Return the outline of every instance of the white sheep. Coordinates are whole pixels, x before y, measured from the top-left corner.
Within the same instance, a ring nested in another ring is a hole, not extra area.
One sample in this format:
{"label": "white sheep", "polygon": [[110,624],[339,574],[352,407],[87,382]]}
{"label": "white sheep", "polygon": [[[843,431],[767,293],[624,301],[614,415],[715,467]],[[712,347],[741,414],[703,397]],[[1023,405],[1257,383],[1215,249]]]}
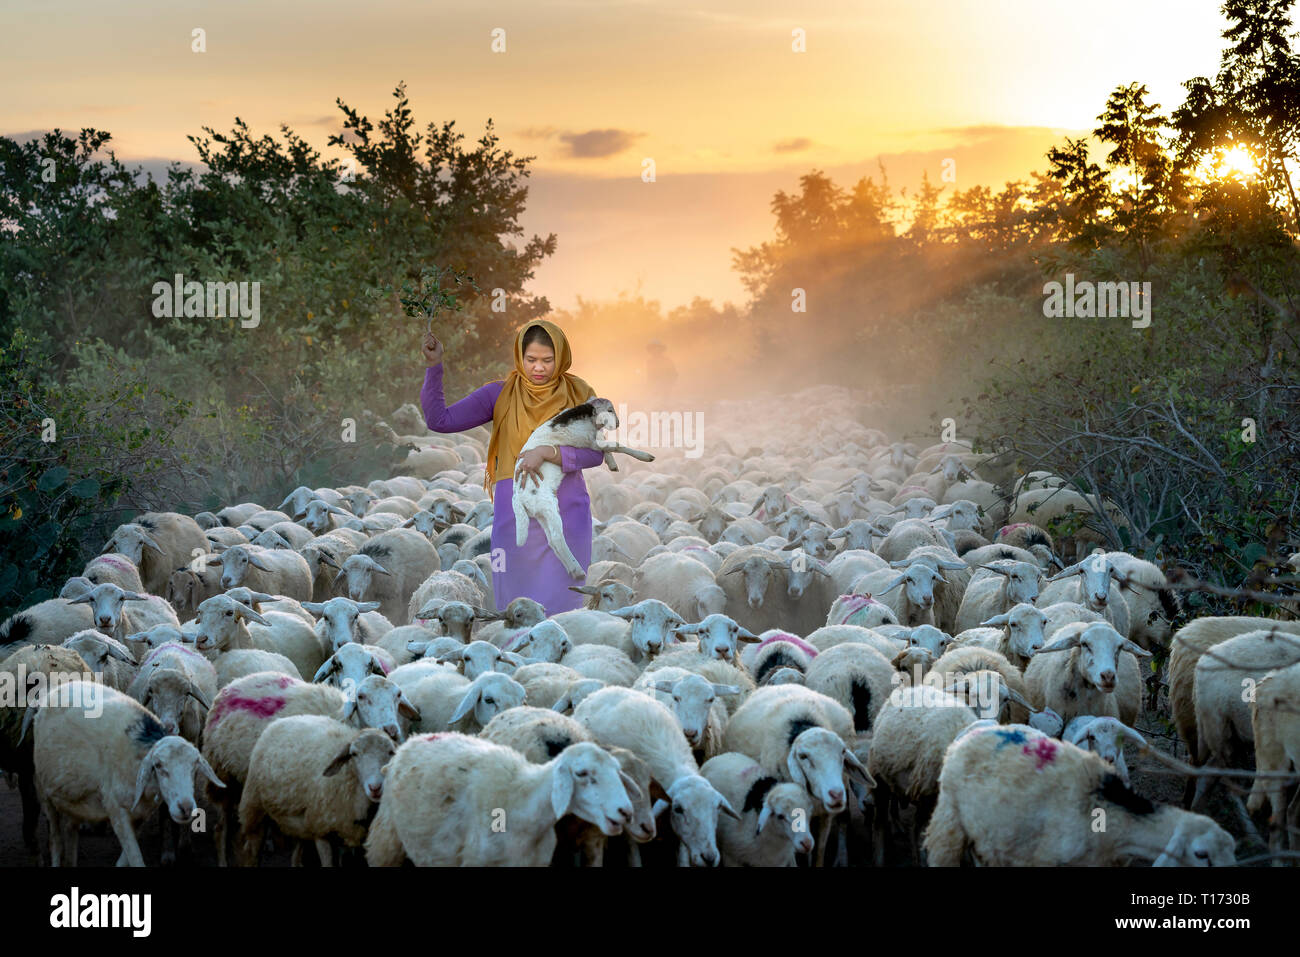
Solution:
{"label": "white sheep", "polygon": [[742,689],[734,685],[715,684],[697,673],[675,667],[667,667],[643,673],[632,685],[633,689],[653,695],[674,713],[691,748],[708,759],[722,751],[722,734],[728,718],[726,705],[720,700],[722,696],[741,694]]}
{"label": "white sheep", "polygon": [[806,669],[804,683],[808,689],[823,694],[839,703],[853,716],[853,731],[860,732],[871,730],[875,718],[896,684],[896,672],[892,662],[866,643],[846,642],[835,646],[819,654]]}
{"label": "white sheep", "polygon": [[1128,605],[1117,583],[1124,581],[1124,576],[1110,560],[1105,552],[1099,549],[1085,559],[1068,567],[1047,580],[1037,600],[1044,606],[1060,602],[1075,602],[1103,615],[1122,636],[1129,637],[1130,622]]}
{"label": "white sheep", "polygon": [[649,767],[652,777],[666,792],[667,800],[655,806],[671,807],[670,824],[681,843],[678,854],[679,864],[687,862],[692,866],[715,866],[720,860],[716,843],[718,813],[739,816],[722,795],[701,777],[687,741],[673,713],[654,698],[628,688],[604,688],[590,695],[574,709],[574,719],[585,726],[602,745],[626,748],[641,757]]}
{"label": "white sheep", "polygon": [[384,767],[396,751],[392,738],[377,729],[358,730],[324,715],[299,715],[274,721],[266,728],[253,749],[239,807],[244,862],[257,866],[268,820],[290,839],[314,842],[322,866],[333,866],[332,837],[349,847],[359,847],[365,839],[370,814],[383,795]]}
{"label": "white sheep", "polygon": [[155,717],[133,698],[95,682],[71,681],[50,690],[38,708],[30,708],[23,724],[32,723],[36,791],[49,821],[51,865],[76,866],[79,823],[108,820],[123,849],[118,864],[145,866],[135,833],[135,823],[152,813],[163,802],[172,821],[188,825],[196,807],[193,785],[196,771],[202,771],[214,786],[224,786],[193,744],[176,735],[166,735]]}
{"label": "white sheep", "polygon": [[203,724],[218,689],[216,670],[210,662],[191,646],[176,642],[167,642],[152,650],[146,655],[127,691],[129,695],[150,710],[157,718],[167,734],[179,734],[196,744],[200,743]]}
{"label": "white sheep", "polygon": [[[618,419],[611,401],[601,398],[592,399],[559,413],[536,428],[521,448],[519,455],[543,445],[567,446],[605,451],[605,464],[616,471],[612,453],[623,453],[645,462],[654,461],[654,455],[609,442],[600,436],[601,430],[618,428]],[[517,469],[512,494],[517,546],[523,547],[529,535],[531,519],[536,519],[550,547],[573,578],[581,580],[586,574],[565,541],[556,495],[564,473],[558,464],[547,461],[540,465],[540,481],[520,480]]]}
{"label": "white sheep", "polygon": [[101,681],[116,690],[125,692],[135,676],[137,661],[133,653],[125,644],[95,630],[85,630],[72,636],[63,642],[63,646],[77,652]]}
{"label": "white sheep", "polygon": [[312,600],[313,574],[305,558],[292,550],[263,548],[251,545],[235,545],[216,555],[208,555],[205,560],[210,565],[221,565],[221,587],[227,590],[240,585],[245,585],[260,592],[291,597],[301,602]]}
{"label": "white sheep", "polygon": [[149,512],[136,517],[133,522],[118,526],[101,552],[122,554],[132,561],[139,571],[143,589],[151,594],[161,595],[173,570],[187,564],[195,555],[208,550],[208,541],[202,529],[191,517],[175,512]]}
{"label": "white sheep", "polygon": [[[1235,863],[1233,837],[1207,817],[1155,804],[1126,788],[1106,761],[1069,743],[1057,741],[1022,725],[974,729],[954,742],[946,753],[940,779],[940,797],[925,834],[925,849],[929,866],[958,866],[968,850],[980,864],[996,866],[1109,866],[1143,858],[1164,866],[1226,866]],[[1105,827],[1097,828],[1098,812],[1104,814]]]}
{"label": "white sheep", "polygon": [[1027,603],[1018,603],[1009,610],[955,636],[954,643],[960,646],[967,645],[982,647],[997,651],[1022,670],[1028,665],[1029,660],[1046,642],[1045,627],[1049,619],[1043,610]]}
{"label": "white sheep", "polygon": [[1074,718],[1063,728],[1062,739],[1083,749],[1097,754],[1112,765],[1126,788],[1131,785],[1123,750],[1125,740],[1129,739],[1142,746],[1146,745],[1145,739],[1135,730],[1112,717],[1100,717],[1088,715]]}
{"label": "white sheep", "polygon": [[734,752],[714,756],[702,766],[701,773],[740,813],[739,821],[720,818],[718,824],[718,844],[724,866],[797,866],[796,854],[808,854],[814,847],[810,832],[815,802],[800,785],[781,781],[765,772],[753,758]]}
{"label": "white sheep", "polygon": [[494,672],[481,673],[472,683],[455,671],[446,671],[425,677],[409,687],[407,695],[421,716],[411,725],[413,734],[448,730],[457,725],[467,733],[477,733],[498,713],[525,704],[526,692],[522,685],[506,675]]}
{"label": "white sheep", "polygon": [[726,603],[726,592],[716,583],[714,573],[690,553],[665,552],[645,559],[638,568],[631,589],[640,599],[659,599],[684,619],[697,621],[710,615],[723,613]]}
{"label": "white sheep", "polygon": [[961,601],[954,626],[957,633],[979,626],[982,622],[1008,611],[1019,603],[1033,604],[1038,600],[1041,570],[1036,564],[1006,560],[998,560],[984,565],[973,575]]}
{"label": "white sheep", "polygon": [[556,846],[555,824],[567,813],[598,826],[605,835],[616,835],[633,818],[632,797],[641,793],[636,783],[622,772],[615,758],[591,742],[578,742],[544,765],[534,765],[513,749],[455,732],[417,736],[403,745],[389,762],[383,797],[366,841],[366,861],[372,866],[399,866],[407,857],[418,866],[545,866],[551,862]]}
{"label": "white sheep", "polygon": [[[1210,764],[1237,768],[1249,766],[1254,740],[1249,701],[1257,683],[1270,671],[1300,663],[1300,637],[1269,629],[1262,629],[1235,636],[1217,645],[1202,656],[1195,666],[1194,697],[1199,750],[1195,757],[1197,765]],[[1197,779],[1193,809],[1200,809],[1215,779],[1209,776]]]}
{"label": "white sheep", "polygon": [[[1251,708],[1257,770],[1261,772],[1286,772],[1300,767],[1300,712],[1296,705],[1300,700],[1300,665],[1293,665],[1267,674],[1256,686]],[[1300,817],[1300,805],[1293,804],[1284,821],[1283,816],[1287,809],[1284,781],[1277,778],[1255,777],[1247,805],[1248,812],[1255,813],[1267,803],[1269,807],[1270,849],[1273,853],[1282,850],[1284,842],[1295,848],[1294,837],[1288,843],[1282,839],[1291,835]]]}
{"label": "white sheep", "polygon": [[370,600],[381,602],[379,610],[390,622],[407,625],[408,607],[415,592],[432,574],[440,570],[441,564],[436,548],[418,531],[405,528],[395,528],[376,535],[343,562],[339,577],[340,588],[353,600],[358,602]]}
{"label": "white sheep", "polygon": [[1050,707],[1067,722],[1081,715],[1112,716],[1130,726],[1135,723],[1141,700],[1141,678],[1136,659],[1150,657],[1151,653],[1120,635],[1108,622],[1074,622],[1057,630],[1051,641],[1033,655],[1024,675],[1028,698],[1036,709]]}

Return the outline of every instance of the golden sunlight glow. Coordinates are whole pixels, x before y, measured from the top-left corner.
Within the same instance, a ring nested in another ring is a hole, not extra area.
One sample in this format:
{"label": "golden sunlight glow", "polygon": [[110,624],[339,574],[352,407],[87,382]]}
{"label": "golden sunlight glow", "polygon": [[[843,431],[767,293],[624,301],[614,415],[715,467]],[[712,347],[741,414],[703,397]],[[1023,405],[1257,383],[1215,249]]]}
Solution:
{"label": "golden sunlight glow", "polygon": [[1248,148],[1239,143],[1225,148],[1218,149],[1201,163],[1196,172],[1204,180],[1216,179],[1220,180],[1235,179],[1244,181],[1255,178],[1259,174],[1258,160]]}

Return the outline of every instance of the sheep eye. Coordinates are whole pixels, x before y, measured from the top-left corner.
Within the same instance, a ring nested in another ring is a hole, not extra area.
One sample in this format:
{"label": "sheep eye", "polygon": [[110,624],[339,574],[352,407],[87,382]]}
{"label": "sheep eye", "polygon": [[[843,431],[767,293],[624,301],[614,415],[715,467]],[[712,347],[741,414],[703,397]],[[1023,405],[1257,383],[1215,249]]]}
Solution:
{"label": "sheep eye", "polygon": [[486,705],[495,705],[495,700],[489,697],[484,699]]}
{"label": "sheep eye", "polygon": [[803,752],[798,755],[798,760],[809,760],[809,753]]}
{"label": "sheep eye", "polygon": [[226,616],[229,617],[233,615],[233,611],[228,609],[225,613]]}
{"label": "sheep eye", "polygon": [[589,775],[589,771],[585,770],[579,770],[575,772],[575,777],[581,779],[586,779]]}
{"label": "sheep eye", "polygon": [[673,809],[673,814],[680,815],[682,812],[682,808],[679,806],[675,806]]}

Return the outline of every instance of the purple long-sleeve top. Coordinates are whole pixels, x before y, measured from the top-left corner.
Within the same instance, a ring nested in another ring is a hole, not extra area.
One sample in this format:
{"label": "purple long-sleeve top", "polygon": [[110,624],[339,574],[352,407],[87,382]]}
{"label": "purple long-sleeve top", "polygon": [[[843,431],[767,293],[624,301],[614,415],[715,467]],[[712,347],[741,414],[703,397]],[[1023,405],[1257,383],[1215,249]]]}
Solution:
{"label": "purple long-sleeve top", "polygon": [[[515,545],[515,523],[512,505],[513,479],[503,478],[494,484],[491,567],[496,610],[503,610],[515,597],[529,597],[541,603],[548,616],[581,607],[584,596],[568,587],[581,583],[570,576],[550,548],[537,519],[530,519],[528,537],[522,548]],[[589,496],[580,470],[600,465],[605,457],[600,450],[559,446],[563,474],[557,496],[566,542],[584,571],[590,564],[593,531]],[[436,433],[455,433],[492,422],[494,408],[505,381],[488,382],[448,408],[443,393],[443,365],[428,366],[419,401],[428,427]]]}

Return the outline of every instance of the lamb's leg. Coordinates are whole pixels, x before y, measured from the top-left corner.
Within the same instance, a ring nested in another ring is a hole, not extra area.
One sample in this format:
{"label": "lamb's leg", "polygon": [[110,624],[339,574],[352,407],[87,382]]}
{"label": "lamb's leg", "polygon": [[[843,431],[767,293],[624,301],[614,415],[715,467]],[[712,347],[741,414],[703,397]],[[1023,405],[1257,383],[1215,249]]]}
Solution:
{"label": "lamb's leg", "polygon": [[564,536],[562,520],[558,512],[558,508],[553,505],[539,512],[537,519],[545,534],[549,545],[572,578],[585,580],[585,573],[569,548]]}
{"label": "lamb's leg", "polygon": [[111,826],[121,845],[123,854],[128,866],[139,867],[145,866],[141,852],[137,841],[132,820],[129,811],[119,806],[109,808],[109,818]]}
{"label": "lamb's leg", "polygon": [[512,496],[512,507],[515,519],[516,533],[516,547],[523,547],[527,540],[529,528],[529,517],[521,500],[521,490],[516,483]]}
{"label": "lamb's leg", "polygon": [[606,459],[606,465],[611,459],[611,453],[617,453],[626,454],[641,461],[650,462],[655,460],[654,455],[644,451],[619,445],[602,446]]}

